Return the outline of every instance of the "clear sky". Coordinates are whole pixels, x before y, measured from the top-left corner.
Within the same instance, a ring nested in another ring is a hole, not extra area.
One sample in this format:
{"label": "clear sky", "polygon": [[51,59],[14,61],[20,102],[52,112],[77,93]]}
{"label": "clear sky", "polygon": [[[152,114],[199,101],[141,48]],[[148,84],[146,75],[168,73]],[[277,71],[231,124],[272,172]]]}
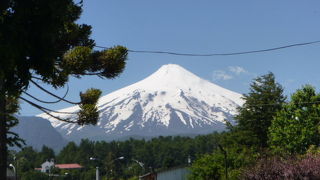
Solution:
{"label": "clear sky", "polygon": [[[132,50],[153,50],[170,51],[186,53],[225,53],[269,48],[296,43],[320,40],[320,0],[270,0],[266,1],[258,0],[202,0],[198,1],[192,0],[163,0],[159,1],[145,0],[85,0],[83,14],[78,23],[91,24],[93,31],[92,36],[97,45],[110,47],[114,45],[123,45]],[[270,71],[274,73],[279,83],[284,86],[286,94],[289,95],[305,84],[310,84],[319,89],[320,85],[320,44],[315,45],[299,47],[264,53],[232,56],[198,57],[190,57],[154,54],[140,54],[130,53],[126,69],[120,77],[113,80],[103,80],[96,78],[71,79],[69,85],[71,90],[67,98],[75,101],[79,100],[79,92],[91,87],[101,88],[104,95],[143,79],[165,64],[171,63],[178,64],[204,79],[208,80],[225,88],[241,93],[246,93],[253,78],[266,73]],[[22,102],[21,115],[35,115],[41,112]],[[51,99],[30,86],[29,92],[47,100]],[[55,110],[71,106],[64,103],[49,106]],[[63,90],[59,90],[57,94],[63,94]]]}

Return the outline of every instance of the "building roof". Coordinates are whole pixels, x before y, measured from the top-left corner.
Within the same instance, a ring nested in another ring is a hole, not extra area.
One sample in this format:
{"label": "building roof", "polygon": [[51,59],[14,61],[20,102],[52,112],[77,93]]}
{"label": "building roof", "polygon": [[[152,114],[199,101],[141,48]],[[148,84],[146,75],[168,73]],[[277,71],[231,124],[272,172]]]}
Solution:
{"label": "building roof", "polygon": [[80,165],[75,163],[73,164],[55,164],[55,168],[56,167],[60,169],[77,169],[84,168]]}
{"label": "building roof", "polygon": [[150,173],[150,172],[146,174],[138,177],[140,178],[138,179],[145,180],[156,180],[157,178],[157,173],[154,172]]}

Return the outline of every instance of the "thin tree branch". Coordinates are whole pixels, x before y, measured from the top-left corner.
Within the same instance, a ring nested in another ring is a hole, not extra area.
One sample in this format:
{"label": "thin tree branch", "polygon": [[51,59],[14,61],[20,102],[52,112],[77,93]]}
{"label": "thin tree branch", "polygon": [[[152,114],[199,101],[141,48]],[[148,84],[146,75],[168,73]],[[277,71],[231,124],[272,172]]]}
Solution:
{"label": "thin tree branch", "polygon": [[38,108],[41,109],[55,113],[64,114],[78,114],[74,112],[65,112],[57,111],[47,108],[44,107],[30,101],[22,97],[18,97],[21,99],[33,106]]}
{"label": "thin tree branch", "polygon": [[[25,91],[23,91],[23,93],[32,98],[35,100],[36,100],[42,103],[50,104],[54,104],[59,102],[63,100],[59,99],[56,101],[46,101],[39,99],[34,96],[30,94]],[[69,91],[69,87],[67,84],[67,90],[63,97],[60,97],[64,99],[67,95]]]}
{"label": "thin tree branch", "polygon": [[[72,121],[68,120],[70,118],[64,119],[63,119],[57,116],[53,115],[49,112],[48,113],[47,108],[45,108],[34,103],[22,97],[19,98],[31,105],[35,107],[51,117],[52,117],[60,121],[66,122],[69,123],[77,123],[76,121]],[[60,113],[62,112],[57,112]]]}
{"label": "thin tree branch", "polygon": [[42,82],[42,79],[38,77],[34,76],[31,77],[38,80],[41,80]]}
{"label": "thin tree branch", "polygon": [[54,94],[42,87],[34,81],[33,80],[29,80],[35,85],[37,86],[35,87],[37,87],[48,94],[56,98],[68,103],[76,105],[78,105],[82,102],[73,102],[60,97]]}

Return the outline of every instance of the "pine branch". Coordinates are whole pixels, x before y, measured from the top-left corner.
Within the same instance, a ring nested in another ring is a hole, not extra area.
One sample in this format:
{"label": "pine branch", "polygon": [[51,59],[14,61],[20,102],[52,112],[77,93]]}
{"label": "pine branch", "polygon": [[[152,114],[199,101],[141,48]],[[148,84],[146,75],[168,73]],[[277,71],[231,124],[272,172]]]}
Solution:
{"label": "pine branch", "polygon": [[[22,97],[19,98],[31,105],[35,107],[51,117],[57,119],[57,120],[69,123],[79,123],[76,121],[72,121],[68,119],[70,118],[64,119],[63,119],[59,117],[52,114],[51,115],[50,109],[46,108],[45,108],[30,101]],[[53,111],[52,112],[61,113],[74,114],[78,114],[76,113],[60,112],[57,111]]]}
{"label": "pine branch", "polygon": [[34,76],[32,76],[32,78],[42,81],[42,79],[38,77]]}
{"label": "pine branch", "polygon": [[78,105],[82,102],[73,102],[60,97],[52,93],[41,86],[34,81],[32,80],[29,81],[31,82],[37,87],[48,94],[58,99],[71,104]]}
{"label": "pine branch", "polygon": [[[23,93],[32,98],[35,100],[37,100],[39,102],[49,104],[54,104],[59,102],[63,100],[59,99],[56,101],[46,101],[39,99],[34,96],[30,94],[25,91],[23,91]],[[69,87],[67,84],[67,90],[63,97],[60,98],[64,99],[66,97],[69,91]]]}
{"label": "pine branch", "polygon": [[56,113],[63,114],[76,114],[78,113],[70,112],[65,112],[57,111],[47,108],[44,107],[30,101],[22,97],[18,97],[21,99],[31,105],[41,110],[43,110]]}

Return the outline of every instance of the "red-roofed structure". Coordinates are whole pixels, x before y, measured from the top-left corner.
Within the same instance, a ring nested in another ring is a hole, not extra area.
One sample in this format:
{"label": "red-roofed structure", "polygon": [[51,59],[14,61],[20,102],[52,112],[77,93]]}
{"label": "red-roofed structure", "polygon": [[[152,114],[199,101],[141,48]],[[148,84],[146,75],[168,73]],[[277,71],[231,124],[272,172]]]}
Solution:
{"label": "red-roofed structure", "polygon": [[55,167],[61,169],[79,169],[84,168],[80,165],[75,163],[73,164],[55,164]]}
{"label": "red-roofed structure", "polygon": [[55,164],[53,160],[49,161],[48,160],[42,164],[41,167],[42,168],[35,168],[35,170],[40,170],[42,172],[46,173],[50,173],[50,172],[53,167],[61,169],[80,169],[84,167],[79,164],[75,163],[67,164]]}

